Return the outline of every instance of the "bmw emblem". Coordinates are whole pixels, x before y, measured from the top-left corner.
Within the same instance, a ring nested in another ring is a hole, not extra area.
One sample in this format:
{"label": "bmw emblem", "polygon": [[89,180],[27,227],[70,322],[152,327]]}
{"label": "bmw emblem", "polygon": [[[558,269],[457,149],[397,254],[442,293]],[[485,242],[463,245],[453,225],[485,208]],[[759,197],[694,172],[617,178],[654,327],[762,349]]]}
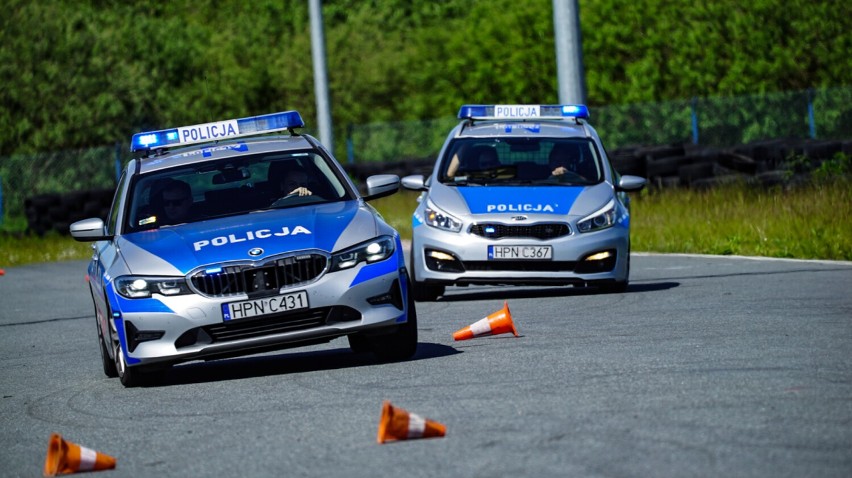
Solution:
{"label": "bmw emblem", "polygon": [[248,253],[249,255],[254,257],[262,255],[264,253],[263,249],[259,248],[253,248],[248,251]]}

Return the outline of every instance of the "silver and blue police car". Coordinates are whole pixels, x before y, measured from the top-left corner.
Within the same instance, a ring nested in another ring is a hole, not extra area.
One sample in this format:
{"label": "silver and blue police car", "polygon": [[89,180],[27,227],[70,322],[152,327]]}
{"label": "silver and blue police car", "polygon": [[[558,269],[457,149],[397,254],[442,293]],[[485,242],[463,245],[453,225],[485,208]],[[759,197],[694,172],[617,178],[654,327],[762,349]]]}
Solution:
{"label": "silver and blue police car", "polygon": [[397,192],[400,178],[389,174],[368,177],[363,198],[328,150],[314,138],[294,131],[305,124],[297,111],[286,112],[135,134],[130,147],[139,156],[128,163],[118,183],[109,217],[83,220],[70,225],[75,240],[94,242],[87,276],[94,305],[103,369],[107,376],[118,377],[125,386],[134,386],[158,376],[172,364],[199,359],[214,359],[326,342],[344,335],[355,352],[372,352],[381,360],[403,360],[414,355],[417,345],[416,315],[399,235],[366,201]]}
{"label": "silver and blue police car", "polygon": [[434,300],[445,292],[445,287],[479,284],[551,285],[593,286],[606,291],[624,291],[628,286],[630,261],[629,204],[626,192],[639,190],[646,184],[643,178],[618,174],[613,168],[597,132],[587,121],[590,113],[585,105],[463,105],[458,114],[460,123],[449,133],[430,176],[414,175],[403,178],[402,184],[406,188],[423,192],[413,216],[410,272],[415,300]]}

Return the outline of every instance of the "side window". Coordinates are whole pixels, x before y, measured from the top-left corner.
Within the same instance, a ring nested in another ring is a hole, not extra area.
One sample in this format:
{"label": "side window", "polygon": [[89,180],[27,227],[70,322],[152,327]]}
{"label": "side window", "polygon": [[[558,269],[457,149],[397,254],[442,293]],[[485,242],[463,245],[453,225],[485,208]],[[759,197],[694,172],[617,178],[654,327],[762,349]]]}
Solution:
{"label": "side window", "polygon": [[115,193],[108,220],[107,221],[107,234],[114,235],[117,230],[117,220],[125,190],[127,186],[126,173],[123,172],[118,182],[118,186]]}

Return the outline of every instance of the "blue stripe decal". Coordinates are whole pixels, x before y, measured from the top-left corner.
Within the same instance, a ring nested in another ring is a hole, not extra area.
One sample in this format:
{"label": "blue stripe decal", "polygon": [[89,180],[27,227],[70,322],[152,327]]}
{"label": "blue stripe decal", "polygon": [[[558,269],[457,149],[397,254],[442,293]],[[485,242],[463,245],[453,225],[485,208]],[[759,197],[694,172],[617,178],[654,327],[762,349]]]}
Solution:
{"label": "blue stripe decal", "polygon": [[408,287],[409,284],[407,275],[404,268],[400,268],[399,280],[403,298],[404,302],[405,313],[396,319],[396,323],[404,323],[408,321],[408,312],[410,314],[408,296],[409,292]]}
{"label": "blue stripe decal", "polygon": [[567,215],[579,195],[584,191],[584,187],[571,186],[561,187],[557,186],[547,187],[513,187],[458,187],[459,191],[467,203],[472,214],[484,214],[505,213],[509,214],[526,213],[533,213]]}
{"label": "blue stripe decal", "polygon": [[398,256],[402,253],[398,249],[392,257],[380,262],[363,266],[351,283],[349,287],[353,287],[356,285],[396,271],[400,260]]}

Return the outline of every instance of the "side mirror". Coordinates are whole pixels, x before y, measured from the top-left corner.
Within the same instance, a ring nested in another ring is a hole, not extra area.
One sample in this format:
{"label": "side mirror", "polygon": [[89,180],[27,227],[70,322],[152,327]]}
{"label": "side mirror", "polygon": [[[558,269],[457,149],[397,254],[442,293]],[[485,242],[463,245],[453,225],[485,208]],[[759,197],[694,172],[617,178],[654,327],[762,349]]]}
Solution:
{"label": "side mirror", "polygon": [[410,175],[405,177],[401,180],[402,186],[406,189],[418,191],[427,191],[428,187],[425,185],[425,181],[423,175]]}
{"label": "side mirror", "polygon": [[112,236],[106,235],[105,230],[104,221],[99,218],[89,218],[71,224],[69,228],[72,236],[75,240],[83,242],[90,242],[102,240],[108,240],[112,238]]}
{"label": "side mirror", "polygon": [[620,191],[633,192],[641,190],[646,184],[646,179],[636,176],[629,175],[625,175],[620,177],[616,189]]}
{"label": "side mirror", "polygon": [[363,199],[367,201],[391,195],[399,191],[400,181],[399,176],[387,174],[375,175],[367,178],[367,192]]}

